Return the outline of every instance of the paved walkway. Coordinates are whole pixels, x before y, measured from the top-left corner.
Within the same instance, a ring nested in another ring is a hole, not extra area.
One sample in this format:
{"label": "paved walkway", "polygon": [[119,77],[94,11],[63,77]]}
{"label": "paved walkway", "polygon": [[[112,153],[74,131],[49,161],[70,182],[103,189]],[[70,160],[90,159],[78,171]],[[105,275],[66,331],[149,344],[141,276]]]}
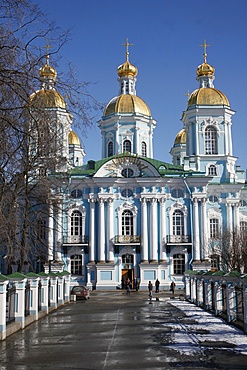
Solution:
{"label": "paved walkway", "polygon": [[[32,324],[24,330],[14,334],[0,344],[0,370],[33,370],[50,369],[54,370],[71,369],[107,369],[112,370],[125,369],[172,369],[176,368],[190,370],[215,369],[243,370],[247,368],[247,336],[211,315],[186,302],[179,300],[179,294],[175,295],[175,299],[170,299],[169,293],[154,294],[152,302],[149,301],[148,292],[131,292],[130,296],[126,295],[125,291],[103,292],[92,292],[90,300],[68,304],[40,320]],[[212,340],[214,334],[216,340]],[[215,333],[213,328],[217,329]]]}

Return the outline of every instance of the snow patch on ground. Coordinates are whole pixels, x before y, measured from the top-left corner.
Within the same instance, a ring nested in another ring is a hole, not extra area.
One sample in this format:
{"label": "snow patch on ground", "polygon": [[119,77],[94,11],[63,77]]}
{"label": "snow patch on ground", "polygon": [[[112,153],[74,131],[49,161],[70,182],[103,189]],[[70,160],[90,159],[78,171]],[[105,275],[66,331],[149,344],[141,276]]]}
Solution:
{"label": "snow patch on ground", "polygon": [[[174,335],[174,346],[169,346],[184,354],[198,354],[204,350],[203,342],[207,342],[207,348],[214,347],[214,342],[216,347],[228,349],[233,345],[232,351],[233,350],[247,356],[247,336],[240,330],[225,323],[223,319],[219,318],[197,306],[185,301],[170,300],[171,304],[181,310],[189,319],[196,321],[196,324],[190,324],[188,323],[184,324],[179,322],[175,323],[165,324],[166,328],[170,326]],[[197,332],[201,330],[205,332],[202,334]],[[219,342],[223,344],[219,347]],[[225,346],[224,343],[230,344]]]}

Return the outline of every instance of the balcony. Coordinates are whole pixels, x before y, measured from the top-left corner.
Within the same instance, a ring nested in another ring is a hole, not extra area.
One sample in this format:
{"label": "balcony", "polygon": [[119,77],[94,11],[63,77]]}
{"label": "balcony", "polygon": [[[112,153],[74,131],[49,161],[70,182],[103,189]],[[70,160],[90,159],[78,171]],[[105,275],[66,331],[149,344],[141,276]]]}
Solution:
{"label": "balcony", "polygon": [[139,245],[140,243],[140,236],[138,235],[116,235],[115,237],[114,244],[117,245],[127,245],[125,244],[132,245]]}
{"label": "balcony", "polygon": [[166,244],[191,244],[191,236],[189,235],[167,235],[166,240]]}
{"label": "balcony", "polygon": [[87,246],[88,244],[88,236],[82,235],[74,235],[70,236],[66,235],[67,236],[63,236],[63,245],[78,245],[83,246],[81,245]]}

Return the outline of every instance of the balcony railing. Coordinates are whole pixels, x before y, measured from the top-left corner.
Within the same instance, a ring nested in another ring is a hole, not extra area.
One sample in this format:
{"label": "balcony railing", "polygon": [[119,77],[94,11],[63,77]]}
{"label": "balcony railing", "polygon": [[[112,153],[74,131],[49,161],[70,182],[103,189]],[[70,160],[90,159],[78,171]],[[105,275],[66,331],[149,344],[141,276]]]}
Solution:
{"label": "balcony railing", "polygon": [[166,243],[171,244],[179,244],[183,243],[186,244],[191,243],[191,236],[189,235],[167,235],[166,239]]}
{"label": "balcony railing", "polygon": [[63,236],[63,244],[73,244],[88,245],[88,236],[82,235],[73,235],[71,236]]}
{"label": "balcony railing", "polygon": [[140,236],[138,235],[117,235],[116,234],[114,243],[117,244],[140,244]]}

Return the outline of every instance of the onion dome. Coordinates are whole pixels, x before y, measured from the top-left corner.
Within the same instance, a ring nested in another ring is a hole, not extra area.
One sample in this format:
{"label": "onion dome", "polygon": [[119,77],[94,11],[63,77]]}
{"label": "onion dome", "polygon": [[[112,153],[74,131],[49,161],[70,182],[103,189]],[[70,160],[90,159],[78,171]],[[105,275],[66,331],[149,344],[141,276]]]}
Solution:
{"label": "onion dome", "polygon": [[50,90],[44,89],[40,89],[31,95],[29,99],[30,101],[30,105],[35,108],[60,108],[64,109],[66,108],[66,104],[61,94],[54,89]]}
{"label": "onion dome", "polygon": [[207,63],[206,56],[207,58],[206,47],[211,45],[208,45],[204,39],[204,43],[199,45],[204,47],[204,55],[203,53],[204,62],[198,66],[196,73],[197,73],[197,79],[199,82],[199,89],[195,90],[190,96],[188,100],[188,107],[195,105],[223,105],[230,106],[229,102],[227,98],[221,91],[214,88],[213,82],[215,78],[214,74],[215,70],[214,67]]}
{"label": "onion dome", "polygon": [[125,94],[121,95],[113,98],[107,105],[104,112],[104,116],[113,115],[111,114],[120,113],[135,113],[142,114],[147,116],[151,116],[151,113],[149,108],[145,102],[139,97],[135,95]]}
{"label": "onion dome", "polygon": [[184,127],[176,136],[174,143],[174,145],[177,145],[186,144],[186,132]]}
{"label": "onion dome", "polygon": [[68,144],[71,145],[78,145],[80,146],[81,144],[79,139],[77,135],[72,131],[70,131],[68,135]]}
{"label": "onion dome", "polygon": [[198,77],[203,76],[207,76],[212,75],[210,76],[214,75],[214,71],[215,71],[214,67],[209,64],[204,62],[204,63],[198,66],[197,71],[197,73],[196,71]]}
{"label": "onion dome", "polygon": [[138,69],[127,60],[126,62],[122,64],[118,67],[117,72],[119,77],[126,77],[124,76],[136,77],[138,73]]}
{"label": "onion dome", "polygon": [[35,92],[30,96],[29,101],[30,106],[36,108],[59,108],[66,109],[66,104],[62,96],[54,87],[57,75],[56,69],[49,65],[49,54],[46,57],[46,64],[39,69],[40,80],[42,84],[41,89]]}
{"label": "onion dome", "polygon": [[41,78],[44,77],[54,79],[56,79],[57,75],[57,74],[56,70],[47,63],[42,67],[40,68],[39,73],[39,74]]}
{"label": "onion dome", "polygon": [[195,105],[225,105],[230,106],[230,104],[227,98],[221,91],[216,89],[212,87],[208,88],[200,88],[192,92],[188,101],[188,107]]}

